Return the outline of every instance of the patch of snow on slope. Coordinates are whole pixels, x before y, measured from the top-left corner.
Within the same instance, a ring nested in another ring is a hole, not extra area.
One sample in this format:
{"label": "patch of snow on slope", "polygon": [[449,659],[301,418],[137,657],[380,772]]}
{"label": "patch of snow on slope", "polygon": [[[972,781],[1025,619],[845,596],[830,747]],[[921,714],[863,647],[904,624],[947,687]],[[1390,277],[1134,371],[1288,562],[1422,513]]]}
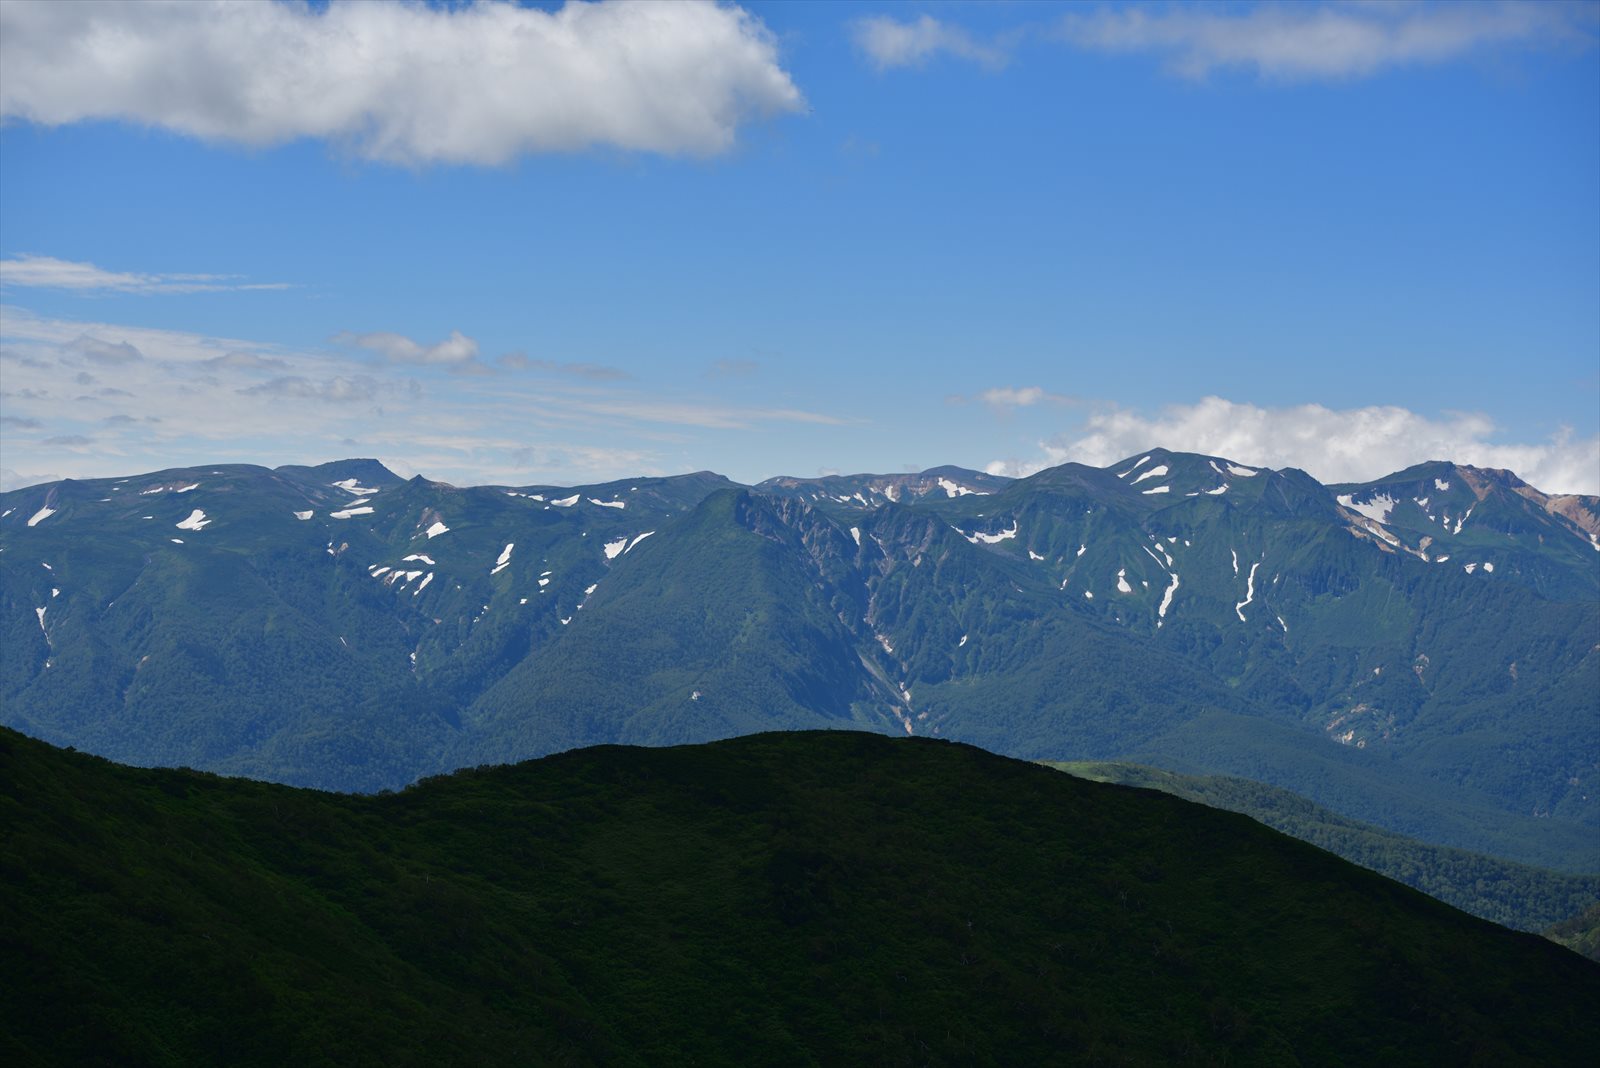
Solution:
{"label": "patch of snow on slope", "polygon": [[346,520],[357,515],[372,514],[374,510],[371,506],[364,506],[360,507],[349,508],[330,513],[330,518],[341,520]]}
{"label": "patch of snow on slope", "polygon": [[1117,576],[1117,588],[1119,592],[1125,594],[1132,593],[1133,590],[1126,580],[1125,575],[1125,569],[1119,569]]}
{"label": "patch of snow on slope", "polygon": [[1491,562],[1486,562],[1482,565],[1485,571],[1491,573],[1494,571],[1494,564]]}
{"label": "patch of snow on slope", "polygon": [[491,576],[498,573],[508,565],[514,547],[514,543],[507,543],[505,547],[497,559],[495,565],[491,571]]}
{"label": "patch of snow on slope", "polygon": [[1086,545],[1080,544],[1080,547],[1077,551],[1076,556],[1081,557],[1086,551]]}
{"label": "patch of snow on slope", "polygon": [[861,535],[858,527],[851,527],[849,532],[855,543],[858,547],[861,545]]}
{"label": "patch of snow on slope", "polygon": [[35,609],[39,624],[42,632],[48,634],[45,623],[45,617],[47,610],[44,606]]}
{"label": "patch of snow on slope", "polygon": [[1116,476],[1120,478],[1125,478],[1134,471],[1151,458],[1147,455],[1138,460],[1129,468],[1125,471]]}
{"label": "patch of snow on slope", "polygon": [[1387,494],[1376,495],[1364,503],[1356,503],[1351,495],[1339,495],[1336,499],[1339,504],[1381,524],[1386,523],[1388,515],[1397,502]]}
{"label": "patch of snow on slope", "polygon": [[964,634],[961,638],[958,644],[958,648],[960,647],[964,647],[968,640],[968,635]]}
{"label": "patch of snow on slope", "polygon": [[1204,492],[1209,495],[1219,495],[1226,492],[1229,488],[1229,483],[1223,483],[1222,485],[1214,489],[1205,491]]}
{"label": "patch of snow on slope", "polygon": [[172,538],[168,540],[174,544],[182,545],[185,542],[181,539],[176,538]]}
{"label": "patch of snow on slope", "polygon": [[1454,534],[1459,534],[1464,524],[1470,516],[1475,508],[1475,504],[1467,509],[1467,511],[1457,522],[1452,532]]}
{"label": "patch of snow on slope", "polygon": [[945,477],[940,477],[937,481],[938,485],[943,488],[948,498],[953,498],[958,496],[972,494],[973,491]]}
{"label": "patch of snow on slope", "polygon": [[404,557],[402,562],[420,561],[431,566],[437,566],[434,560],[429,556],[425,554],[412,554]]}
{"label": "patch of snow on slope", "polygon": [[1227,470],[1234,475],[1240,477],[1253,477],[1259,473],[1257,469],[1242,467],[1232,463],[1227,463]]}
{"label": "patch of snow on slope", "polygon": [[620,555],[625,551],[629,538],[625,537],[604,543],[603,549],[606,559],[613,559]]}
{"label": "patch of snow on slope", "polygon": [[27,527],[33,527],[56,513],[56,509],[48,507],[43,507],[27,521]]}
{"label": "patch of snow on slope", "polygon": [[987,544],[993,544],[1016,537],[1018,532],[1015,520],[1010,529],[994,534],[990,534],[979,532],[968,536],[968,540],[975,544],[981,542]]}
{"label": "patch of snow on slope", "polygon": [[1230,550],[1232,558],[1233,572],[1236,576],[1239,572],[1239,568],[1237,554],[1236,550]]}
{"label": "patch of snow on slope", "polygon": [[1464,571],[1468,574],[1473,574],[1478,565],[1475,563],[1470,563],[1465,565],[1464,566]]}
{"label": "patch of snow on slope", "polygon": [[576,494],[563,499],[549,501],[550,504],[557,507],[570,507],[578,503],[581,495]]}
{"label": "patch of snow on slope", "polygon": [[588,498],[589,503],[599,506],[604,507],[622,509],[626,509],[626,502],[622,501],[602,501],[595,498]]}
{"label": "patch of snow on slope", "polygon": [[194,509],[186,519],[176,524],[177,529],[199,531],[211,522],[202,509]]}
{"label": "patch of snow on slope", "polygon": [[1157,477],[1167,474],[1169,470],[1168,466],[1164,465],[1158,465],[1143,472],[1136,477],[1131,484],[1136,484],[1148,478]]}
{"label": "patch of snow on slope", "polygon": [[1451,484],[1449,481],[1435,478],[1434,483],[1437,489],[1442,492],[1448,491]]}
{"label": "patch of snow on slope", "polygon": [[331,486],[342,489],[358,497],[374,494],[380,491],[376,488],[365,488],[359,486],[357,479],[351,478],[331,483]]}
{"label": "patch of snow on slope", "polygon": [[1044,561],[1046,558],[1042,555],[1036,553],[1031,550],[1028,550],[1029,558],[1034,561]]}
{"label": "patch of snow on slope", "polygon": [[624,554],[628,552],[639,544],[643,540],[653,535],[655,531],[647,531],[636,536],[628,545],[624,550]]}
{"label": "patch of snow on slope", "polygon": [[293,513],[297,520],[304,521],[311,519],[314,515],[314,511],[308,511],[297,511]]}
{"label": "patch of snow on slope", "polygon": [[1166,590],[1158,610],[1158,628],[1162,626],[1162,622],[1172,601],[1174,595],[1180,584],[1179,575],[1174,572],[1171,576],[1171,584]]}
{"label": "patch of snow on slope", "polygon": [[181,494],[186,493],[199,488],[201,484],[197,482],[177,489],[174,492]]}
{"label": "patch of snow on slope", "polygon": [[1170,492],[1170,486],[1160,486],[1142,492],[1146,495]]}
{"label": "patch of snow on slope", "polygon": [[413,592],[413,596],[420,594],[425,587],[434,579],[434,573],[429,571],[418,586]]}
{"label": "patch of snow on slope", "polygon": [[1085,599],[1092,600],[1094,595],[1091,591],[1085,590],[1084,595]]}
{"label": "patch of snow on slope", "polygon": [[425,531],[426,535],[430,540],[433,538],[449,531],[451,529],[442,522],[435,522]]}
{"label": "patch of snow on slope", "polygon": [[1241,622],[1246,620],[1242,609],[1253,601],[1253,592],[1254,578],[1260,562],[1254,562],[1251,567],[1247,582],[1247,595],[1244,601],[1236,603],[1236,612]]}

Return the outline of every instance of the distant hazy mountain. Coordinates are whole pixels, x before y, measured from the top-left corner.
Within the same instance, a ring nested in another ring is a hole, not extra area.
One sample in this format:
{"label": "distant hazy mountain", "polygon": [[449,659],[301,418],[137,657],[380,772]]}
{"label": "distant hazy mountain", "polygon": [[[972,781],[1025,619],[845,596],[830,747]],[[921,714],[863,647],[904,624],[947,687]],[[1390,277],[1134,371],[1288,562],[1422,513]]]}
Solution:
{"label": "distant hazy mountain", "polygon": [[1323,486],[1306,474],[1157,449],[1104,469],[1071,464],[1013,481],[947,467],[916,474],[776,480],[748,489],[709,473],[579,487],[462,487],[398,478],[370,459],[274,470],[233,465],[42,485],[0,495],[0,717],[24,732],[133,763],[185,765],[323,787],[372,790],[464,764],[502,762],[600,742],[676,744],[776,728],[845,727],[961,739],[1030,759],[1128,759],[1186,772],[1236,775],[1290,788],[1345,815],[1430,841],[1570,870],[1599,870],[1600,500],[1544,495],[1508,473],[1435,462],[1362,485]]}

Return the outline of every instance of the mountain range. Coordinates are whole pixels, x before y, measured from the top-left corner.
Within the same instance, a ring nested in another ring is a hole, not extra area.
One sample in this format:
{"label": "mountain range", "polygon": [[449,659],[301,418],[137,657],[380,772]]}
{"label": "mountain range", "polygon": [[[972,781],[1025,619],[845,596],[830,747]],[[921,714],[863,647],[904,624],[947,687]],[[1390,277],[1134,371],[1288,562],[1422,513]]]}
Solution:
{"label": "mountain range", "polygon": [[1068,464],[1015,480],[949,467],[913,474],[778,478],[748,488],[709,472],[581,486],[457,486],[396,476],[371,459],[301,467],[210,466],[36,486],[0,495],[0,720],[28,734],[137,765],[181,765],[325,789],[375,791],[462,766],[513,761],[597,743],[681,744],[775,729],[843,728],[959,740],[1030,760],[1127,760],[1184,773],[1244,777],[1295,791],[1343,816],[1426,841],[1567,871],[1599,871],[1600,498],[1546,495],[1507,472],[1432,461],[1365,484],[1323,485],[1305,473],[1156,448],[1105,468]]}

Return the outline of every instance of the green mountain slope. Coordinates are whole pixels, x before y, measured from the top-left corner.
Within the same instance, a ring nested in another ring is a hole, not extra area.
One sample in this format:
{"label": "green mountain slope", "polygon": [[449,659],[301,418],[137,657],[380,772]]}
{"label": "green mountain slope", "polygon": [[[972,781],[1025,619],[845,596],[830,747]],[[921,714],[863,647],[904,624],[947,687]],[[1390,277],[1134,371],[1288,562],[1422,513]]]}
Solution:
{"label": "green mountain slope", "polygon": [[1287,790],[1248,780],[1223,776],[1191,776],[1142,765],[1098,762],[1046,762],[1049,766],[1083,778],[1157,790],[1213,807],[1246,814],[1266,825],[1422,891],[1470,913],[1520,930],[1541,931],[1600,901],[1600,875],[1570,875],[1517,864],[1486,855],[1434,846],[1346,818]]}
{"label": "green mountain slope", "polygon": [[901,1063],[1580,1064],[1600,1041],[1600,969],[1558,945],[1478,920],[1243,818],[1149,791],[1092,783],[955,744],[840,732],[758,736],[680,749],[603,748],[432,780],[396,796],[334,796],[189,772],[123,768],[0,733],[0,802],[6,833],[0,903],[9,981],[0,985],[1,1051],[11,1063]]}

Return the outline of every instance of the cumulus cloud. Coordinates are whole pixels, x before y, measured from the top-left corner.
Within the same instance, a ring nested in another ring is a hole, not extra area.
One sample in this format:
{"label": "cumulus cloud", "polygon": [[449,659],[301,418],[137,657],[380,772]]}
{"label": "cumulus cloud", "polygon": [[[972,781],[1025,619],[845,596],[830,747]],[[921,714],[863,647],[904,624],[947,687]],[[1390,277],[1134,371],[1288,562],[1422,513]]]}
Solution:
{"label": "cumulus cloud", "polygon": [[852,36],[855,44],[879,70],[922,65],[935,57],[947,55],[977,63],[992,69],[1004,66],[1008,58],[1006,50],[998,44],[984,43],[962,28],[924,14],[913,20],[901,20],[888,16],[874,16],[857,20],[852,27]]}
{"label": "cumulus cloud", "polygon": [[[273,290],[289,288],[288,283],[247,283],[236,280],[237,276],[206,274],[158,274],[105,271],[92,263],[67,261],[45,256],[21,255],[0,261],[0,287],[28,287],[138,294],[188,294],[204,292],[249,290]],[[0,14],[0,25],[5,21]]]}
{"label": "cumulus cloud", "polygon": [[369,159],[401,163],[501,164],[521,154],[609,146],[631,151],[707,155],[730,148],[741,125],[753,118],[803,110],[803,97],[779,63],[774,38],[759,20],[737,6],[709,3],[568,3],[554,12],[491,0],[463,6],[336,0],[320,11],[308,4],[230,2],[226,0],[150,0],[140,3],[9,0],[0,6],[0,117],[53,126],[93,120],[122,120],[207,139],[265,147],[307,137],[334,141]]}
{"label": "cumulus cloud", "polygon": [[1578,4],[1481,2],[1466,4],[1267,4],[1246,8],[1189,7],[1151,8],[1137,6],[1068,15],[1057,25],[1056,34],[1068,43],[1087,50],[1117,53],[1149,53],[1164,57],[1170,70],[1181,76],[1199,79],[1221,69],[1245,69],[1275,80],[1342,79],[1366,76],[1388,67],[1446,62],[1493,48],[1593,43],[1595,8]]}
{"label": "cumulus cloud", "polygon": [[1277,468],[1298,467],[1324,482],[1367,481],[1427,460],[1447,460],[1475,466],[1509,469],[1545,492],[1600,494],[1600,437],[1581,439],[1564,430],[1542,444],[1498,443],[1494,421],[1479,413],[1457,413],[1434,419],[1395,405],[1336,410],[1315,404],[1275,408],[1232,402],[1213,395],[1192,405],[1168,407],[1153,416],[1134,409],[1110,408],[1091,414],[1079,433],[1040,443],[1040,457],[996,461],[986,466],[990,473],[1021,476],[1069,461],[1103,467],[1152,446],[1221,456],[1243,463]]}

